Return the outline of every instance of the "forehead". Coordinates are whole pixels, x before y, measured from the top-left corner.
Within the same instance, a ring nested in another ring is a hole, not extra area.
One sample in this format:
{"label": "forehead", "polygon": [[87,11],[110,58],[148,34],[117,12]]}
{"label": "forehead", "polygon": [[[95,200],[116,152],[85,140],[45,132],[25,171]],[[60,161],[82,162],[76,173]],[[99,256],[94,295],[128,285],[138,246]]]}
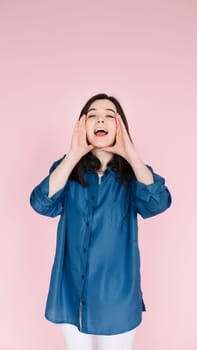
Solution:
{"label": "forehead", "polygon": [[97,110],[101,111],[105,111],[107,109],[111,109],[116,112],[117,112],[116,106],[115,106],[113,102],[107,99],[103,99],[101,100],[96,100],[89,106],[88,111],[93,108],[95,108]]}

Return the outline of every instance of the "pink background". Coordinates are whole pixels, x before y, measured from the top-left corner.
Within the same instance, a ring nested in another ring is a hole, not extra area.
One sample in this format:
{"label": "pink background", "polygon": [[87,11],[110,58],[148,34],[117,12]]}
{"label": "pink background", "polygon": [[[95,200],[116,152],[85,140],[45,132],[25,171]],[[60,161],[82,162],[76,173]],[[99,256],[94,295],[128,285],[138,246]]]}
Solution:
{"label": "pink background", "polygon": [[59,217],[53,219],[39,215],[29,206],[29,193],[47,174],[52,162],[62,156],[68,149],[74,124],[84,103],[94,94],[104,92],[113,95],[119,99],[128,118],[131,134],[142,159],[153,167],[155,171],[164,176],[173,197],[173,205],[169,210],[156,217],[145,220],[139,217],[139,238],[141,257],[142,286],[147,312],[143,314],[143,321],[136,334],[135,350],[193,350],[197,348],[196,327],[196,265],[196,170],[196,131],[197,51],[196,47],[197,29],[197,3],[191,0],[143,1],[67,1],[59,0],[9,1],[1,0],[0,5],[1,92],[1,182],[1,231],[2,235],[0,260],[1,272],[1,328],[0,349],[5,350],[43,350],[66,349],[59,326],[44,319],[44,311],[55,247],[57,225]]}

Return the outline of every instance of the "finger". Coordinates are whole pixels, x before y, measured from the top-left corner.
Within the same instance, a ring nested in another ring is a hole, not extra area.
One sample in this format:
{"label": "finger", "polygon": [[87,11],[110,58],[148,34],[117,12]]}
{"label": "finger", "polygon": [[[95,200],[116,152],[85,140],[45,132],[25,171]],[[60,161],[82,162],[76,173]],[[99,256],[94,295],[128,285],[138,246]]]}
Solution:
{"label": "finger", "polygon": [[78,132],[80,132],[81,128],[82,118],[81,116],[80,119],[79,119],[77,124],[78,128]]}
{"label": "finger", "polygon": [[83,114],[80,118],[79,122],[80,120],[80,124],[83,123],[85,118],[83,117],[86,115]]}
{"label": "finger", "polygon": [[83,132],[81,133],[86,132],[84,125],[85,123],[85,114],[83,114],[80,119],[80,132]]}
{"label": "finger", "polygon": [[120,115],[119,114],[119,119],[120,127],[122,127],[122,129],[126,134],[127,132],[127,131],[124,123]]}
{"label": "finger", "polygon": [[124,133],[127,133],[127,131],[124,123],[120,115],[118,113],[118,120],[120,128],[121,128]]}
{"label": "finger", "polygon": [[120,131],[120,123],[118,117],[119,116],[116,116],[117,126],[116,132],[119,137]]}
{"label": "finger", "polygon": [[77,120],[75,123],[74,127],[77,128],[79,126],[79,122],[81,121]]}
{"label": "finger", "polygon": [[77,121],[74,128],[74,132],[78,134],[80,134],[80,120],[77,120]]}
{"label": "finger", "polygon": [[91,144],[89,146],[88,144],[88,149],[91,150],[95,147]]}
{"label": "finger", "polygon": [[118,123],[121,127],[123,123],[122,120],[121,116],[118,114],[117,113],[117,117]]}

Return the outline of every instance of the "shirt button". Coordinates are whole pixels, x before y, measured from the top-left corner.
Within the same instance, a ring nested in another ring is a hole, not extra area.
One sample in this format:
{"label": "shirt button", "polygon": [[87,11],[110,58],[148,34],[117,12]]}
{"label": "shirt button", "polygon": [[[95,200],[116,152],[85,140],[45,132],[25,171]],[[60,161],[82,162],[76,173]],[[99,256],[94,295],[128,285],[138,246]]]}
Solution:
{"label": "shirt button", "polygon": [[84,301],[81,302],[83,303],[81,304],[86,305],[86,302]]}
{"label": "shirt button", "polygon": [[86,252],[87,250],[87,248],[83,248],[83,252]]}
{"label": "shirt button", "polygon": [[83,273],[81,276],[82,279],[85,279],[85,275]]}
{"label": "shirt button", "polygon": [[95,198],[95,196],[93,195],[90,197],[93,201]]}
{"label": "shirt button", "polygon": [[89,226],[89,222],[86,222],[86,226]]}

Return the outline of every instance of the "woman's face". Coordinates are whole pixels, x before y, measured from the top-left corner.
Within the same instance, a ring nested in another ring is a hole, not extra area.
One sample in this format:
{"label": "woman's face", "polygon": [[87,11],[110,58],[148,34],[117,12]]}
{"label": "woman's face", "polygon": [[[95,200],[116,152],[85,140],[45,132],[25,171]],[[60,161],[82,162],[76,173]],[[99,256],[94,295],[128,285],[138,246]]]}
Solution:
{"label": "woman's face", "polygon": [[[116,137],[116,120],[115,115],[117,112],[116,106],[108,99],[103,99],[101,100],[95,100],[90,106],[87,113],[86,120],[86,127],[87,139],[89,143],[96,147],[105,147],[113,145]],[[106,133],[101,131],[102,132],[95,133],[98,129],[106,131]]]}

